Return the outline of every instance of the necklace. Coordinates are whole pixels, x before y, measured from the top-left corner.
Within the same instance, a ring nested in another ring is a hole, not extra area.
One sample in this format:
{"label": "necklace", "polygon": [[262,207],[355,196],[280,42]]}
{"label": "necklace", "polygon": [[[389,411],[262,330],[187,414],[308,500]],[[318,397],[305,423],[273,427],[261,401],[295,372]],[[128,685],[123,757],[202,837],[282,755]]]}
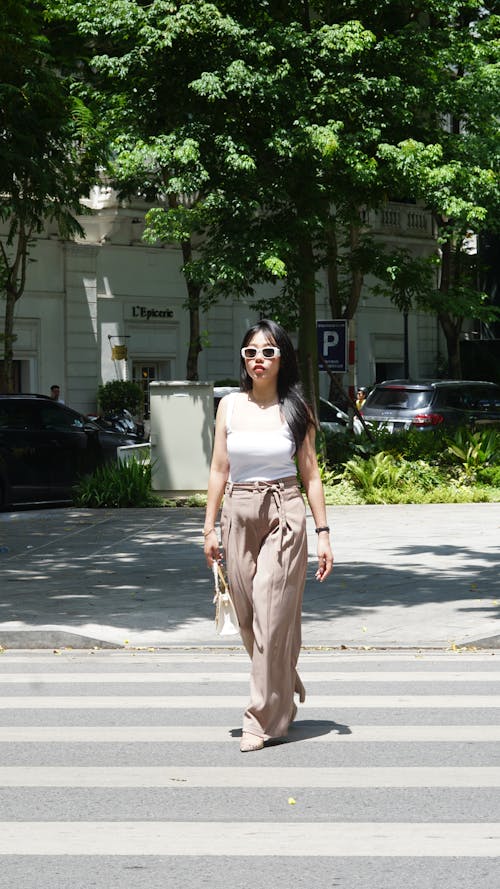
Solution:
{"label": "necklace", "polygon": [[272,401],[266,402],[260,402],[254,397],[253,392],[249,392],[249,400],[253,402],[254,404],[262,410],[275,405],[279,403],[277,397],[274,397]]}

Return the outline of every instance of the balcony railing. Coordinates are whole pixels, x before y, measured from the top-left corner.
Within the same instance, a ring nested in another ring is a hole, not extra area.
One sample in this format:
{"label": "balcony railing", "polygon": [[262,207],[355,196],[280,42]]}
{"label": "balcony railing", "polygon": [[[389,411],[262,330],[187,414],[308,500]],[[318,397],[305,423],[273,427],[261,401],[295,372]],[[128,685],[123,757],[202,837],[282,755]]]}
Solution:
{"label": "balcony railing", "polygon": [[363,208],[360,213],[363,224],[370,228],[376,234],[388,234],[417,238],[433,239],[435,237],[434,226],[431,212],[411,205],[395,203],[388,204],[377,210]]}

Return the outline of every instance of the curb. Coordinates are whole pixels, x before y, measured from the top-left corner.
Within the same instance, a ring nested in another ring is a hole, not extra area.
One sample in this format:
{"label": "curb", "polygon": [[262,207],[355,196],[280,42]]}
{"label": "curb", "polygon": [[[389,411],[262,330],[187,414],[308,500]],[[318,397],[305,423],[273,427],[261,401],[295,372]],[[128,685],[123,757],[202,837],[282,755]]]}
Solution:
{"label": "curb", "polygon": [[125,646],[64,631],[52,630],[50,631],[14,631],[0,632],[0,648],[7,649],[45,649],[64,648],[87,649],[99,648],[106,649],[123,649]]}
{"label": "curb", "polygon": [[[230,643],[216,637],[212,640],[188,640],[181,642],[169,642],[151,643],[147,645],[127,645],[86,636],[64,630],[38,630],[0,631],[0,650],[44,650],[64,648],[85,650],[94,649],[127,651],[142,650],[146,648],[158,650],[245,650],[240,640]],[[348,643],[321,641],[302,644],[301,649],[304,652],[336,651],[341,652],[385,652],[424,651],[445,652],[451,650],[500,650],[500,634],[475,640],[468,640],[455,643],[455,647],[450,649],[449,642],[423,642],[403,643],[399,642],[372,644]]]}
{"label": "curb", "polygon": [[466,643],[466,647],[472,647],[480,649],[491,649],[495,650],[500,649],[500,635],[496,635],[488,637],[473,641],[469,641]]}

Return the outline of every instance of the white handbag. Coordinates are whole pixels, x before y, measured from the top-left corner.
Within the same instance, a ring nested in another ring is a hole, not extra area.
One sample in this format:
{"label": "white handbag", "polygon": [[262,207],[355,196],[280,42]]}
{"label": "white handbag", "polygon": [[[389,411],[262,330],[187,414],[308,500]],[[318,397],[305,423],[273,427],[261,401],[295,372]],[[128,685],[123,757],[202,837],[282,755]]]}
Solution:
{"label": "white handbag", "polygon": [[215,592],[213,601],[215,605],[215,627],[217,635],[224,636],[234,635],[239,633],[239,626],[235,608],[232,600],[224,573],[220,564],[214,561],[212,566],[213,570],[215,587]]}

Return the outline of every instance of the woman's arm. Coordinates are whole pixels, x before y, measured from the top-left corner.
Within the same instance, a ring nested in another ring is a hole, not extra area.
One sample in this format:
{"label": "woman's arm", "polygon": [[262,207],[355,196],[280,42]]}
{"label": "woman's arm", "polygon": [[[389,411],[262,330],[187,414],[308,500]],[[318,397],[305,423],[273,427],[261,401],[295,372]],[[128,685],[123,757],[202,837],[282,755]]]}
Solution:
{"label": "woman's arm", "polygon": [[[316,529],[327,526],[326,509],[323,488],[318,467],[315,446],[316,429],[311,425],[297,455],[298,468],[303,483],[314,520]],[[318,535],[318,569],[315,577],[322,582],[331,572],[333,565],[333,558],[328,531],[321,531]]]}
{"label": "woman's arm", "polygon": [[211,567],[214,560],[220,560],[219,544],[215,528],[218,511],[221,503],[229,473],[229,464],[226,440],[226,413],[227,407],[226,396],[219,404],[216,417],[215,436],[207,493],[207,502],[203,534],[204,538],[204,550],[208,566]]}

